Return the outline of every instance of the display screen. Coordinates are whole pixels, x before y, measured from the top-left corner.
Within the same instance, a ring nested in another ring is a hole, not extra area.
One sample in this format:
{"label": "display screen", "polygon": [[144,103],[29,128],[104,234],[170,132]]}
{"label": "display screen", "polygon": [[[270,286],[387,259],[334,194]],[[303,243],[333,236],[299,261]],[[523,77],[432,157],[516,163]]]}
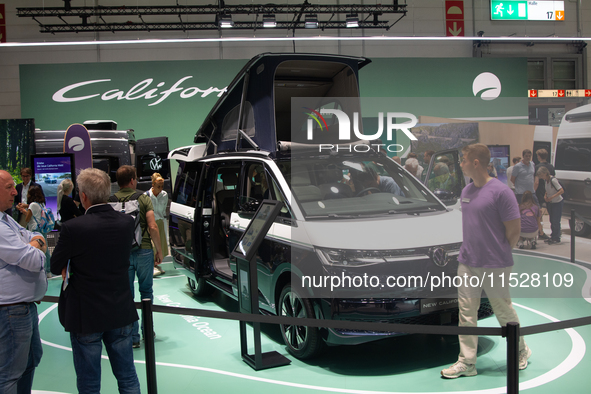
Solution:
{"label": "display screen", "polygon": [[263,200],[259,208],[234,249],[232,255],[248,260],[252,258],[256,250],[261,243],[268,231],[273,221],[281,209],[282,203],[278,201],[267,200]]}
{"label": "display screen", "polygon": [[147,178],[151,177],[153,173],[158,173],[165,179],[170,179],[170,165],[169,161],[167,157],[167,153],[150,153],[150,154],[138,157],[137,170],[138,168],[138,178]]}
{"label": "display screen", "polygon": [[59,217],[57,210],[57,190],[60,183],[65,179],[70,179],[75,183],[75,177],[74,154],[47,154],[45,155],[32,155],[32,166],[34,181],[42,187],[46,202],[46,206],[52,210],[56,219]]}
{"label": "display screen", "polygon": [[506,171],[509,166],[510,158],[510,149],[509,145],[497,145],[493,146],[488,146],[491,153],[491,162],[495,172],[496,177],[502,182],[506,184],[507,182],[507,176]]}

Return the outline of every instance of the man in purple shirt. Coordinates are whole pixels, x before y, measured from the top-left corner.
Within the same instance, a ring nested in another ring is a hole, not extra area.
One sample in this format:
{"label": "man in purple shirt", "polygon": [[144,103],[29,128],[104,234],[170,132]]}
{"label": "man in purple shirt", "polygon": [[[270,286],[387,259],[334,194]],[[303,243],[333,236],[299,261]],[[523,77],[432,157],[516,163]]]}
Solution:
{"label": "man in purple shirt", "polygon": [[[505,326],[509,322],[520,322],[517,314],[512,305],[507,278],[511,272],[513,264],[512,249],[517,243],[520,235],[520,214],[517,202],[512,192],[506,184],[488,175],[487,165],[490,161],[490,151],[485,144],[473,144],[463,148],[463,159],[461,165],[464,174],[472,178],[473,182],[464,188],[461,195],[461,200],[463,231],[463,241],[459,257],[458,277],[467,278],[458,289],[459,326],[477,327],[477,315],[483,288],[491,303],[494,312],[501,326]],[[441,371],[441,375],[446,378],[456,378],[462,376],[475,376],[477,372],[475,366],[477,358],[478,336],[468,335],[459,335],[460,351],[457,363]],[[519,342],[519,369],[526,369],[531,352],[521,336]],[[482,277],[486,277],[483,283],[479,283]],[[504,274],[504,287],[501,279]],[[479,282],[478,286],[469,286]]]}

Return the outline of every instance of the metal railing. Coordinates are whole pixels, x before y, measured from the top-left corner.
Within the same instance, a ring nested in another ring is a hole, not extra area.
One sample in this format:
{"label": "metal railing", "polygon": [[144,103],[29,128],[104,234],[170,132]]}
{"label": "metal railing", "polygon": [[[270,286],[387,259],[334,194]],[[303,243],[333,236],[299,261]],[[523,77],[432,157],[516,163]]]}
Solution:
{"label": "metal railing", "polygon": [[[511,322],[504,327],[493,328],[485,327],[466,327],[375,323],[313,319],[263,315],[189,308],[153,305],[150,299],[145,299],[140,303],[136,303],[136,308],[142,310],[144,329],[147,333],[153,331],[153,312],[180,315],[187,315],[219,319],[273,324],[292,325],[323,328],[334,328],[358,330],[393,332],[412,334],[445,335],[477,335],[498,336],[506,338],[507,346],[507,394],[514,394],[519,392],[519,363],[518,359],[519,349],[519,337],[537,334],[587,325],[591,325],[591,316],[525,327],[520,327],[519,323]],[[153,336],[148,335],[144,338],[145,344],[145,359],[148,394],[157,394],[156,356]],[[54,303],[59,301],[59,297],[51,296],[45,296],[41,301]]]}

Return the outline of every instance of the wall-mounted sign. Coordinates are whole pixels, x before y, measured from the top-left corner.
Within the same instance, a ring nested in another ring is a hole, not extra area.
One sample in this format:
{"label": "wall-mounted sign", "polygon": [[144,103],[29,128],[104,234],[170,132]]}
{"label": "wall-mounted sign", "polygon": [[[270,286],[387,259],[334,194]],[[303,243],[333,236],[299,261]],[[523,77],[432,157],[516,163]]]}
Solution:
{"label": "wall-mounted sign", "polygon": [[464,4],[463,0],[446,0],[445,2],[446,32],[446,36],[465,36],[464,21]]}
{"label": "wall-mounted sign", "polygon": [[491,21],[506,20],[519,20],[542,21],[565,21],[564,1],[541,1],[501,0],[491,0]]}
{"label": "wall-mounted sign", "polygon": [[528,90],[528,98],[561,98],[582,97],[591,98],[591,89],[577,89],[573,90],[557,89],[552,90]]}

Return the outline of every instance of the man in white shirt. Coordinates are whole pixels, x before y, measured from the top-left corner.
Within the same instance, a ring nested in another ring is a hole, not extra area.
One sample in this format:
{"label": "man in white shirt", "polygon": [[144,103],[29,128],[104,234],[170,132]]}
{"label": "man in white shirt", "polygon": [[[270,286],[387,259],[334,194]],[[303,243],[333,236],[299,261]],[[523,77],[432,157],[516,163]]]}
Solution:
{"label": "man in white shirt", "polygon": [[515,192],[515,186],[513,182],[511,181],[512,173],[514,167],[520,160],[521,162],[521,157],[514,157],[512,160],[513,165],[507,168],[506,174],[507,176],[507,184],[512,191]]}

